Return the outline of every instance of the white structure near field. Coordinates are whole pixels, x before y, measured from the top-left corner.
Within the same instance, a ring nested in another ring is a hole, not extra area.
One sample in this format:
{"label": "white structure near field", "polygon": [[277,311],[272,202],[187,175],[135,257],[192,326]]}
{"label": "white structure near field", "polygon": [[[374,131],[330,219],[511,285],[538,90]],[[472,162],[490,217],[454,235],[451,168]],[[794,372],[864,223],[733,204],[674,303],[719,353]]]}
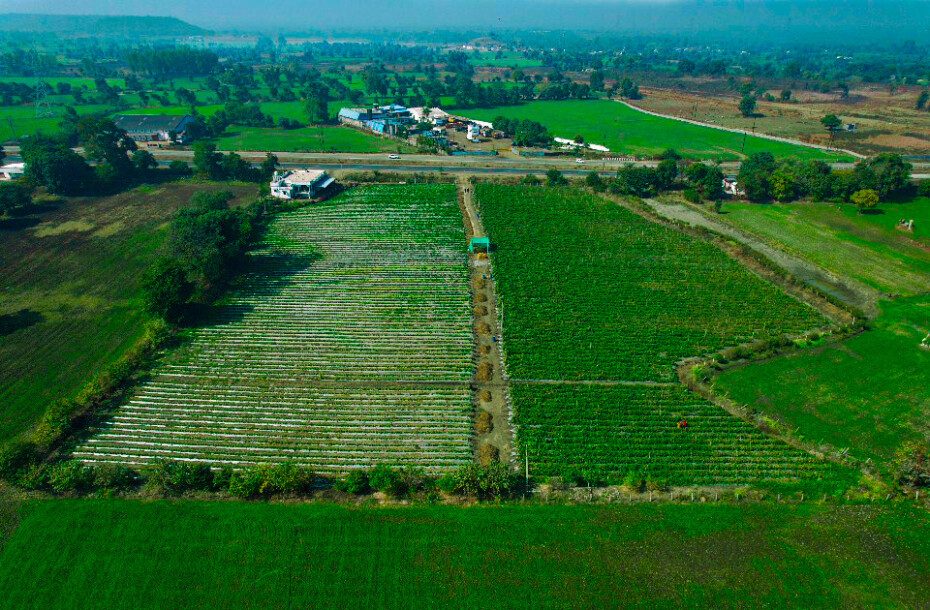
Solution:
{"label": "white structure near field", "polygon": [[20,178],[25,174],[25,163],[19,162],[21,163],[12,163],[4,165],[0,168],[0,181],[8,181]]}
{"label": "white structure near field", "polygon": [[332,184],[335,180],[328,176],[324,170],[286,170],[281,172],[275,172],[270,183],[271,192],[272,196],[283,199],[309,199],[315,197]]}

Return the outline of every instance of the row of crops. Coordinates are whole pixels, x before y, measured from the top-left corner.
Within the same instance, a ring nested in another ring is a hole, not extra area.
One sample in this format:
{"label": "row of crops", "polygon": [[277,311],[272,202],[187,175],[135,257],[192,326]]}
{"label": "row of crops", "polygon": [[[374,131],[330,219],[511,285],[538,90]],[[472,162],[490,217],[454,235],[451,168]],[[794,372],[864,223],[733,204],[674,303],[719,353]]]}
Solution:
{"label": "row of crops", "polygon": [[85,461],[143,464],[160,458],[237,465],[293,460],[327,473],[377,464],[412,464],[434,469],[453,466],[470,460],[471,396],[467,386],[473,371],[471,316],[463,229],[453,186],[423,185],[419,186],[373,186],[349,191],[330,201],[277,217],[270,228],[263,246],[251,254],[248,270],[232,293],[216,310],[211,323],[194,331],[184,346],[167,355],[154,374],[110,420],[74,454]]}
{"label": "row of crops", "polygon": [[800,481],[821,478],[830,471],[827,464],[762,433],[758,429],[678,386],[605,386],[533,385],[517,384],[511,392],[518,412],[515,420],[521,446],[528,455],[532,471],[538,475],[579,477],[592,482],[618,484],[631,477],[682,485],[703,484],[741,484]]}
{"label": "row of crops", "polygon": [[506,315],[504,329],[509,371],[516,379],[674,381],[676,363],[683,358],[712,352],[724,347],[775,334],[805,330],[826,322],[818,312],[750,273],[712,245],[669,228],[656,225],[616,205],[579,191],[481,184],[477,191],[483,221],[498,250],[495,256],[497,287]]}
{"label": "row of crops", "polygon": [[557,383],[563,381],[676,382],[675,364],[682,359],[774,334],[810,329],[826,321],[814,310],[753,275],[710,244],[646,220],[613,203],[572,189],[481,185],[477,191],[483,221],[495,245],[495,277],[503,313],[503,333],[519,449],[536,475],[569,477],[596,483],[615,483],[642,478],[674,484],[726,484],[811,481],[825,476],[827,466],[675,385],[585,385]]}

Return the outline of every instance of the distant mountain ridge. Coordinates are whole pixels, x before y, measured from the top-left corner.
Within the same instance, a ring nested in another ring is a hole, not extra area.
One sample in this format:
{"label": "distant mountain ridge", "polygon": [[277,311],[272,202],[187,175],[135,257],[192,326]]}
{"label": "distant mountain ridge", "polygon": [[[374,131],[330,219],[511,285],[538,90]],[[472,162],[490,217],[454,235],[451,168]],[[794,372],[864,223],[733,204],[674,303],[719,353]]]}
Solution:
{"label": "distant mountain ridge", "polygon": [[14,13],[0,14],[0,31],[43,32],[67,35],[80,35],[175,36],[201,35],[209,32],[206,30],[173,17],[155,16],[115,16],[93,15],[61,15]]}

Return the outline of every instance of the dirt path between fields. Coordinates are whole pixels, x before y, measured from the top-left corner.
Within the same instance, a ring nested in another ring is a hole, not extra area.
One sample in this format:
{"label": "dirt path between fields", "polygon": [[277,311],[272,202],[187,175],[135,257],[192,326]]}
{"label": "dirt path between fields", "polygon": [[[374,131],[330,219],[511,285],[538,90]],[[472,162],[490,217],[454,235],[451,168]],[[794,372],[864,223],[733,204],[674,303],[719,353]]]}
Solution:
{"label": "dirt path between fields", "polygon": [[877,301],[882,297],[879,291],[849,278],[842,278],[806,260],[775,247],[760,238],[683,204],[661,202],[653,199],[642,200],[655,212],[661,216],[690,225],[707,229],[732,239],[758,252],[792,275],[813,287],[832,296],[839,301],[861,310],[871,317],[878,315]]}
{"label": "dirt path between fields", "polygon": [[[475,411],[475,426],[474,449],[477,462],[485,464],[498,459],[507,465],[515,462],[515,448],[509,387],[503,356],[499,316],[491,256],[469,252],[468,259],[474,316],[475,360],[475,373],[472,386],[474,391]],[[463,178],[459,180],[459,200],[466,223],[467,238],[486,236],[474,198],[474,186]]]}
{"label": "dirt path between fields", "polygon": [[863,159],[867,156],[854,151],[788,138],[772,135],[755,131],[727,127],[672,115],[664,114],[642,108],[623,100],[615,100],[632,109],[655,117],[669,119],[694,125],[728,132],[740,135],[745,135],[784,143],[792,145],[848,155],[858,159]]}

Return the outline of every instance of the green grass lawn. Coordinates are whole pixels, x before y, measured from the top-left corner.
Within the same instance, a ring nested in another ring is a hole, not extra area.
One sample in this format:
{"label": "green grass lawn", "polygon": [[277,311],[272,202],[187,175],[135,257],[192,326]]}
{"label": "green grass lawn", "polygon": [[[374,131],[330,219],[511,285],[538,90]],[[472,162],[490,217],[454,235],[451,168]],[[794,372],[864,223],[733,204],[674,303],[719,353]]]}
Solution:
{"label": "green grass lawn", "polygon": [[392,152],[406,152],[412,150],[409,146],[397,140],[381,138],[344,127],[312,127],[293,130],[286,130],[271,128],[253,128],[231,126],[224,135],[215,141],[219,150],[306,152],[334,151],[360,153]]}
{"label": "green grass lawn", "polygon": [[18,528],[0,556],[0,608],[152,608],[553,608],[796,607],[800,608],[919,607],[930,597],[930,518],[926,512],[904,506],[730,505],[524,506],[353,508],[336,505],[97,500],[28,501]]}
{"label": "green grass lawn", "polygon": [[[764,205],[745,202],[727,202],[721,219],[768,239],[837,274],[855,279],[884,292],[899,295],[912,295],[930,291],[930,199],[923,198],[907,203],[883,203],[874,214],[860,214],[850,205],[806,202]],[[897,230],[895,226],[901,218],[915,219],[915,233],[907,233]]]}
{"label": "green grass lawn", "polygon": [[559,137],[572,138],[579,134],[584,136],[586,142],[608,146],[613,153],[646,156],[655,155],[671,147],[685,155],[705,159],[734,160],[755,152],[768,151],[779,157],[818,158],[837,160],[838,155],[820,150],[752,137],[745,138],[745,151],[743,147],[744,136],[714,129],[647,115],[614,101],[606,100],[583,101],[537,101],[518,106],[487,109],[449,109],[474,119],[489,121],[500,115],[510,118],[530,119],[546,125],[552,134]]}
{"label": "green grass lawn", "polygon": [[[193,192],[202,188],[219,189],[190,184],[168,184],[156,188],[148,187],[110,197],[68,199],[34,215],[0,221],[0,365],[0,443],[32,427],[50,401],[72,395],[96,374],[120,356],[139,337],[145,317],[141,309],[139,290],[141,276],[154,259],[164,236],[164,228],[173,211],[186,204]],[[255,192],[255,186],[229,188],[241,195]]]}
{"label": "green grass lawn", "polygon": [[882,303],[882,313],[875,323],[875,329],[839,344],[830,344],[809,349],[793,355],[724,372],[716,381],[716,388],[736,400],[783,419],[809,440],[815,442],[826,441],[837,447],[850,449],[853,456],[888,461],[903,442],[930,438],[930,351],[918,346],[930,330],[930,298],[924,296]]}

